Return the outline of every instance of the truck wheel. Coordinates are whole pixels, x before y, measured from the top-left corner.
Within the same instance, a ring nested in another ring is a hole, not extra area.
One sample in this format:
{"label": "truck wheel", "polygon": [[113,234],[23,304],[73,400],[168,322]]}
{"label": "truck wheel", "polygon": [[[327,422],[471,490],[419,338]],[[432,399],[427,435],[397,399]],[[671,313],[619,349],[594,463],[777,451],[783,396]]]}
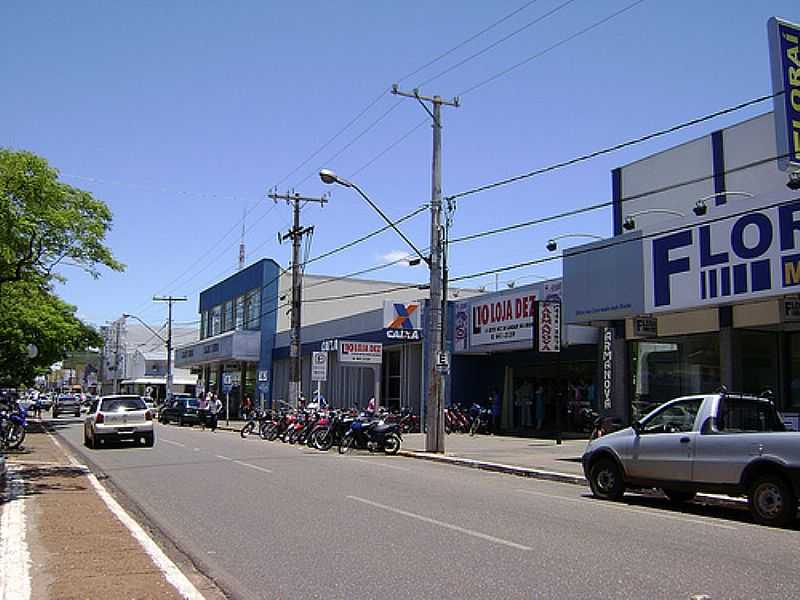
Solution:
{"label": "truck wheel", "polygon": [[592,465],[589,475],[589,484],[592,492],[595,497],[606,500],[619,500],[624,495],[625,489],[623,475],[618,465],[611,458],[600,458]]}
{"label": "truck wheel", "polygon": [[690,501],[694,499],[697,493],[693,491],[689,491],[670,489],[666,489],[666,487],[663,491],[665,495],[671,503],[677,505],[685,503]]}
{"label": "truck wheel", "polygon": [[756,480],[750,489],[748,497],[749,507],[755,521],[761,524],[778,527],[787,525],[794,519],[797,513],[797,499],[789,486],[782,478],[772,475],[767,475]]}

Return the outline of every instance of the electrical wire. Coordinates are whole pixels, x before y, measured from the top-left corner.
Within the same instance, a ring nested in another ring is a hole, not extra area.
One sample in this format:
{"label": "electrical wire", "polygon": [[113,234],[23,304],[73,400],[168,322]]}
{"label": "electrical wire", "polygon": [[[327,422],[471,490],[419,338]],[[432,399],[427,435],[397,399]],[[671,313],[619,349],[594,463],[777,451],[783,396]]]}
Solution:
{"label": "electrical wire", "polygon": [[454,194],[446,196],[444,200],[454,200],[490,190],[579,163],[666,135],[754,105],[774,98],[784,92],[761,96],[715,112],[696,118],[635,138],[598,150],[522,174],[473,188]]}

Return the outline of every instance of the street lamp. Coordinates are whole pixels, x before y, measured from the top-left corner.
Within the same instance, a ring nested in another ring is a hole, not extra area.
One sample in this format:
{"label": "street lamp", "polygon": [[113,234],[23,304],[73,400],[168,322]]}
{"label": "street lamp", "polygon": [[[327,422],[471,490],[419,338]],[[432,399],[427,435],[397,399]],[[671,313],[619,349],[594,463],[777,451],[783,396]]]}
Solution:
{"label": "street lamp", "polygon": [[719,196],[740,196],[752,198],[753,194],[747,192],[725,191],[726,192],[721,192],[710,194],[699,199],[696,203],[692,210],[696,216],[703,216],[707,213],[708,207],[707,209],[706,201]]}
{"label": "street lamp", "polygon": [[171,355],[171,328],[170,331],[170,337],[166,338],[162,337],[159,333],[152,328],[138,316],[131,314],[125,313],[122,315],[124,319],[131,318],[135,319],[151,332],[151,333],[165,344],[167,349],[167,370],[165,386],[166,390],[166,397],[171,398],[173,375],[173,363]]}
{"label": "street lamp", "polygon": [[627,215],[623,223],[623,228],[627,231],[633,230],[636,226],[635,217],[647,214],[668,214],[680,217],[685,217],[685,214],[677,211],[668,209],[655,208],[640,211]]}
{"label": "street lamp", "polygon": [[560,235],[551,238],[547,243],[545,248],[549,251],[555,251],[558,247],[556,240],[572,237],[584,237],[591,238],[596,240],[600,240],[604,239],[600,236],[592,234],[572,233],[568,233]]}

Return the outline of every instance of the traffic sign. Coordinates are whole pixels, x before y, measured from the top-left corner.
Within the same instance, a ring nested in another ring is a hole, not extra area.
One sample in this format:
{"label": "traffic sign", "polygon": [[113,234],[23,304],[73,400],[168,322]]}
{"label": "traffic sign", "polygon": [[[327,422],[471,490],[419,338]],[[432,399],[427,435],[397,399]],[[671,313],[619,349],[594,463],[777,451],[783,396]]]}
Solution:
{"label": "traffic sign", "polygon": [[312,352],[312,381],[327,381],[327,374],[328,356],[327,352]]}
{"label": "traffic sign", "polygon": [[227,374],[223,374],[223,389],[224,393],[229,393],[233,386],[233,378],[231,374],[225,373]]}

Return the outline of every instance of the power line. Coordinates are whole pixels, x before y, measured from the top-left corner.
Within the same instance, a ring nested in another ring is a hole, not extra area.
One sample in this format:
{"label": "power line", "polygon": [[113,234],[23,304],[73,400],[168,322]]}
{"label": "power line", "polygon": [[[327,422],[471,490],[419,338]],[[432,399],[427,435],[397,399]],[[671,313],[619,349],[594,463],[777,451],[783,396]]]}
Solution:
{"label": "power line", "polygon": [[504,179],[488,184],[469,189],[446,197],[447,200],[453,200],[493,189],[579,163],[666,135],[745,108],[772,99],[784,91],[773,94],[769,94],[696,118],[608,147],[564,161],[544,167],[519,175]]}

